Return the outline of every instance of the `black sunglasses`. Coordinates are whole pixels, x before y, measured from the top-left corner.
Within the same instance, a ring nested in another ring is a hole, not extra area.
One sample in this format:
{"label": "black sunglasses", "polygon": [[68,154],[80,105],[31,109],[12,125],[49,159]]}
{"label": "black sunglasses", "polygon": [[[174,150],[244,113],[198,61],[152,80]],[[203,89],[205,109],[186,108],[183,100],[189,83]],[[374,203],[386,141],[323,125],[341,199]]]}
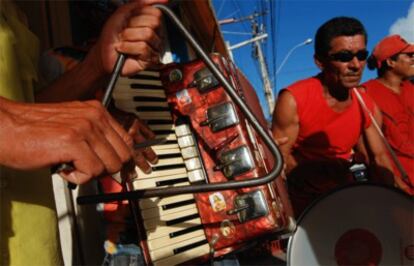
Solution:
{"label": "black sunglasses", "polygon": [[329,58],[334,61],[345,62],[350,62],[355,56],[360,61],[365,61],[367,58],[369,54],[370,53],[366,50],[361,50],[356,53],[352,53],[351,51],[342,51],[329,55]]}

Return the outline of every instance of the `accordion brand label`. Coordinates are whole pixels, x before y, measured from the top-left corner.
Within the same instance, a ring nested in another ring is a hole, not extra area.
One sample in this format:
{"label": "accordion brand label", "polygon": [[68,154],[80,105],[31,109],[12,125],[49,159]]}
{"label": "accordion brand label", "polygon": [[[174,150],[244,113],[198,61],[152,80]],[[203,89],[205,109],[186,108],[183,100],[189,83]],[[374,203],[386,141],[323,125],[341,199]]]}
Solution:
{"label": "accordion brand label", "polygon": [[190,96],[187,90],[188,89],[183,89],[185,90],[178,91],[176,94],[177,99],[180,104],[185,105],[190,104],[192,101]]}
{"label": "accordion brand label", "polygon": [[212,209],[216,212],[222,211],[226,209],[226,203],[224,199],[224,197],[220,192],[216,192],[209,195],[209,198]]}

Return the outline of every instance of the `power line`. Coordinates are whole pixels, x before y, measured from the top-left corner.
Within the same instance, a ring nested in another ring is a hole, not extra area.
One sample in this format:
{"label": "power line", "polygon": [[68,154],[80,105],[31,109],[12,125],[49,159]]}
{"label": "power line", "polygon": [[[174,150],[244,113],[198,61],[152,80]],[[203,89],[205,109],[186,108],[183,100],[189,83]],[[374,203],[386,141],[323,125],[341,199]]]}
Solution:
{"label": "power line", "polygon": [[239,35],[247,35],[251,36],[251,35],[250,31],[249,33],[245,32],[241,32],[225,31],[220,31],[224,34],[228,34]]}

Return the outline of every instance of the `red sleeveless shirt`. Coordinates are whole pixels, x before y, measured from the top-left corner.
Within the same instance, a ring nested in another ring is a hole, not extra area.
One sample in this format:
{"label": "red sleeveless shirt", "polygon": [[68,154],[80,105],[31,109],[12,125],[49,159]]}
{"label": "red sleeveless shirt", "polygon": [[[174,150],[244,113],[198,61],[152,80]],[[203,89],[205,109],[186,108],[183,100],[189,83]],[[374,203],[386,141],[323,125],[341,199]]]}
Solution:
{"label": "red sleeveless shirt", "polygon": [[[399,160],[409,176],[410,181],[414,186],[414,85],[408,81],[402,83],[400,94],[395,93],[376,80],[371,80],[361,85],[366,88],[368,95],[370,95],[379,107],[383,115],[383,131],[386,138],[391,146],[394,150]],[[394,173],[398,174],[397,169]]]}
{"label": "red sleeveless shirt", "polygon": [[[336,112],[329,107],[323,95],[323,87],[318,77],[312,77],[295,83],[286,89],[295,97],[299,119],[299,131],[297,140],[293,147],[292,154],[299,163],[287,176],[289,193],[296,217],[300,215],[310,203],[325,193],[340,186],[354,181],[348,169],[353,149],[364,129],[370,126],[371,122],[368,115],[359,104],[353,91],[351,92],[352,102],[343,112]],[[373,102],[365,93],[360,92],[367,106],[372,111],[374,107]]]}
{"label": "red sleeveless shirt", "polygon": [[[355,95],[351,91],[352,102],[350,106],[345,110],[341,112],[336,112],[329,107],[326,100],[323,96],[323,88],[320,80],[316,77],[312,77],[295,83],[286,89],[293,95],[297,105],[297,111],[299,118],[299,135],[293,149],[293,154],[301,157],[301,159],[310,160],[339,159],[350,159],[353,147],[357,142],[364,129],[370,126],[371,121],[367,113],[360,106]],[[374,107],[373,100],[366,95],[367,94],[360,92],[368,108],[372,111]]]}

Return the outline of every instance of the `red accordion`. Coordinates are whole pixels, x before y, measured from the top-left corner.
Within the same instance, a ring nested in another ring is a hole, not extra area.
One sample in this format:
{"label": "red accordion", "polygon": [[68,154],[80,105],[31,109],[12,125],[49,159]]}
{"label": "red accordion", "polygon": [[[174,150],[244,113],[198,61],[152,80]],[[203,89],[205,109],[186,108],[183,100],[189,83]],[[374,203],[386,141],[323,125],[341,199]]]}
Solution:
{"label": "red accordion", "polygon": [[[152,174],[146,174],[136,168],[137,178],[128,183],[129,190],[137,189],[171,187],[193,184],[213,183],[256,178],[265,175],[274,164],[268,150],[244,116],[214,76],[200,59],[189,63],[166,65],[160,73],[145,71],[133,78],[119,80],[113,95],[117,108],[137,114],[141,119],[146,121],[158,138],[166,138],[167,142],[153,147],[159,158],[159,162],[153,166]],[[136,202],[139,224],[142,230],[142,245],[147,263],[157,265],[175,265],[191,261],[221,256],[245,245],[248,240],[290,229],[290,206],[282,179],[273,182],[256,187],[154,198],[142,199]],[[211,58],[235,89],[239,95],[253,111],[262,126],[267,126],[256,95],[248,82],[232,63],[218,55],[212,55]]]}

